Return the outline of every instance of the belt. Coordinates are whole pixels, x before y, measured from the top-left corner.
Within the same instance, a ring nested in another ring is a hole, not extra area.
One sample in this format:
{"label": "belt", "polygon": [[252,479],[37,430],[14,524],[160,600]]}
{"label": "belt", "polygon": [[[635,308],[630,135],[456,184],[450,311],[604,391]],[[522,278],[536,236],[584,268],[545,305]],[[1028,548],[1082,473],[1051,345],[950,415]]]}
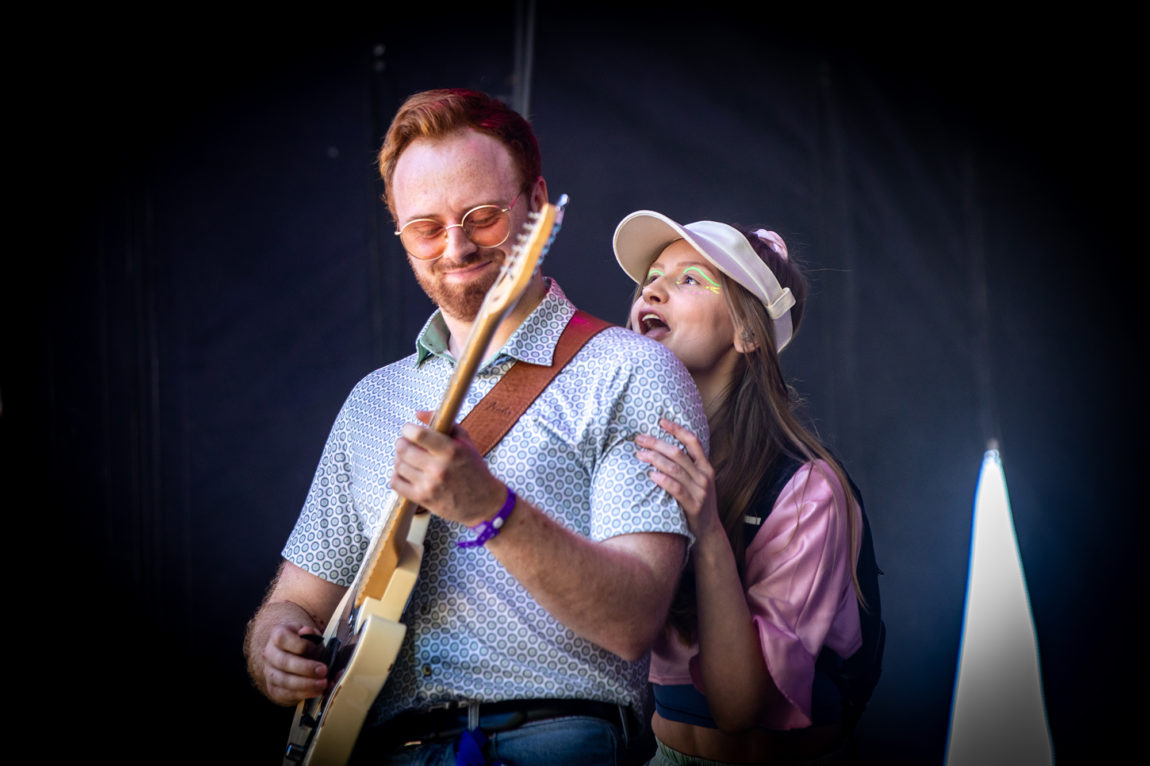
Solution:
{"label": "belt", "polygon": [[488,734],[511,730],[530,722],[568,716],[595,717],[624,728],[630,708],[605,702],[575,699],[528,699],[482,703],[461,701],[444,703],[427,709],[406,711],[385,722],[369,735],[374,745],[386,752],[405,746],[412,746],[454,739],[465,730],[479,728]]}

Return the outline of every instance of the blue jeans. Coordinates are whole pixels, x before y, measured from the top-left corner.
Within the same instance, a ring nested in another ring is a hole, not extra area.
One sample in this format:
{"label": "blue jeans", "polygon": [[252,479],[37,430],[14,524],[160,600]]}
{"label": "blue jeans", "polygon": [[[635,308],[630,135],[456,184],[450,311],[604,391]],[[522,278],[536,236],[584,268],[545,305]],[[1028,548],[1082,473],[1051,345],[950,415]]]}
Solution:
{"label": "blue jeans", "polygon": [[[531,722],[512,730],[491,734],[488,754],[489,760],[501,759],[511,766],[619,766],[626,763],[625,748],[619,728],[606,721],[595,717],[569,716]],[[455,766],[455,747],[453,741],[419,746],[391,754],[379,761],[380,766]]]}

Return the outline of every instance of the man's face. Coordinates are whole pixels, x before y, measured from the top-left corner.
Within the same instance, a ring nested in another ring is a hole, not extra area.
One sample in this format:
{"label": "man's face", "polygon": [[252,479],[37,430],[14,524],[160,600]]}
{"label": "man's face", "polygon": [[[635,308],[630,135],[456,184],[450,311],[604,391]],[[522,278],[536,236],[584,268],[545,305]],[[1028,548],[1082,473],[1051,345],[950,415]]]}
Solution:
{"label": "man's face", "polygon": [[[433,219],[445,225],[458,224],[465,213],[480,205],[508,206],[520,191],[519,178],[509,151],[496,138],[464,129],[441,139],[417,139],[403,151],[397,162],[392,182],[398,229],[413,219]],[[502,245],[490,248],[478,247],[468,239],[459,227],[448,228],[445,251],[437,260],[426,261],[408,257],[416,279],[429,297],[450,317],[465,321],[474,320],[533,204],[531,189],[522,194],[511,212],[511,234]]]}

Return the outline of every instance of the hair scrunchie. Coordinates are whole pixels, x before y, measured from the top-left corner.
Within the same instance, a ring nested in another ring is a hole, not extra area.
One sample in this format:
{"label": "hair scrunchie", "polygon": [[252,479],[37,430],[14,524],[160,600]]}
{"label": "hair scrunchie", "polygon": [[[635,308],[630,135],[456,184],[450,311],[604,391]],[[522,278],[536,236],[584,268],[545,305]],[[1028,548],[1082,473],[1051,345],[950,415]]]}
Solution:
{"label": "hair scrunchie", "polygon": [[781,236],[775,232],[762,229],[758,229],[752,233],[765,243],[773,251],[778,255],[785,260],[789,260],[787,248],[785,243]]}

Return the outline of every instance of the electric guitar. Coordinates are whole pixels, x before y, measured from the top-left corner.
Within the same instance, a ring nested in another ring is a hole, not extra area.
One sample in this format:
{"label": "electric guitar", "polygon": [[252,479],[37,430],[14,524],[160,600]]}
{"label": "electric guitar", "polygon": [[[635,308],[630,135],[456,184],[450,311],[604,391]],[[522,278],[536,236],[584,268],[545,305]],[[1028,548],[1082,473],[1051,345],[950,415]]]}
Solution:
{"label": "electric guitar", "polygon": [[[321,659],[328,664],[328,678],[334,681],[323,695],[299,702],[286,748],[283,766],[342,766],[349,759],[366,716],[392,669],[407,628],[400,621],[418,577],[430,514],[392,492],[392,502],[381,512],[380,522],[355,579],[334,612],[322,638],[323,648]],[[545,204],[539,212],[531,213],[492,287],[488,290],[440,406],[432,416],[428,426],[441,433],[449,432],[495,330],[517,303],[558,232],[568,197],[563,194],[556,205]]]}

